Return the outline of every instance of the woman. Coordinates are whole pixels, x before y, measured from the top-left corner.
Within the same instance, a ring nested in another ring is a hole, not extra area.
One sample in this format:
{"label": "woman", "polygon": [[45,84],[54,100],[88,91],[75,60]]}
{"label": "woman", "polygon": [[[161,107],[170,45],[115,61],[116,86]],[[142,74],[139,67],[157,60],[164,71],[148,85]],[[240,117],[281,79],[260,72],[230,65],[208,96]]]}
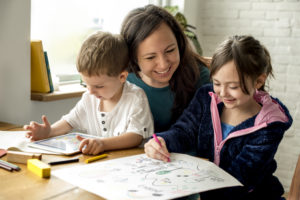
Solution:
{"label": "woman", "polygon": [[148,98],[154,120],[155,132],[167,130],[170,126],[180,115],[187,106],[192,98],[197,88],[209,82],[209,71],[206,65],[208,61],[201,57],[192,50],[187,39],[175,18],[165,10],[159,7],[152,5],[148,5],[144,7],[132,10],[125,19],[122,25],[121,32],[125,39],[129,47],[130,61],[129,67],[130,73],[127,80],[143,88]]}

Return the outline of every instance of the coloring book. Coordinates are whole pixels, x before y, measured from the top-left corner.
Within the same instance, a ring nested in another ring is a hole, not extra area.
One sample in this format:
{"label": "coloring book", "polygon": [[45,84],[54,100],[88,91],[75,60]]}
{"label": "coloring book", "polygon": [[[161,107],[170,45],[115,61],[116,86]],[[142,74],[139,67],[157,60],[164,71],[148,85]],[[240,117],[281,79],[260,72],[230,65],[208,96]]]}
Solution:
{"label": "coloring book", "polygon": [[77,166],[56,170],[51,174],[81,188],[98,195],[106,199],[120,199],[124,200],[141,199],[145,200],[172,199],[192,194],[219,188],[235,186],[242,186],[242,184],[229,174],[211,162],[195,157],[183,154],[171,153],[171,162],[165,162],[149,158],[144,154],[105,161],[84,165]]}

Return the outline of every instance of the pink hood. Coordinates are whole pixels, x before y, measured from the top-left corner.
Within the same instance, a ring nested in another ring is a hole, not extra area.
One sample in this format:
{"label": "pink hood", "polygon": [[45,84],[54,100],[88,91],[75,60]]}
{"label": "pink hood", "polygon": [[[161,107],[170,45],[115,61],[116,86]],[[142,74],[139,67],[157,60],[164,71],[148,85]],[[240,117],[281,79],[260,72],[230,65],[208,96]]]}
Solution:
{"label": "pink hood", "polygon": [[256,91],[254,95],[255,100],[262,105],[261,111],[258,114],[255,119],[254,127],[251,127],[233,132],[224,140],[222,140],[222,133],[220,117],[217,106],[217,104],[221,102],[220,98],[213,92],[209,92],[212,99],[211,102],[211,112],[212,122],[214,130],[215,157],[214,162],[219,166],[220,158],[220,152],[224,144],[228,139],[239,136],[249,134],[255,131],[267,126],[269,123],[277,121],[283,122],[287,122],[288,118],[281,107],[277,102],[273,100],[267,92],[260,91]]}

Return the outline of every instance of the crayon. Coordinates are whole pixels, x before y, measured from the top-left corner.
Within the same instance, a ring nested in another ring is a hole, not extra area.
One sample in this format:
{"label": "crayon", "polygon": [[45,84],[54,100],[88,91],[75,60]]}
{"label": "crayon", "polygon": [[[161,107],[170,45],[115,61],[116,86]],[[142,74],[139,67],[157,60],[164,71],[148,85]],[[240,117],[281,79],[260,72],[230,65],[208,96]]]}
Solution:
{"label": "crayon", "polygon": [[18,171],[22,169],[16,165],[13,164],[5,161],[4,160],[0,160],[0,164],[5,165],[13,169],[14,170]]}
{"label": "crayon", "polygon": [[[162,145],[160,141],[158,139],[155,133],[153,135],[154,140],[160,145],[161,148],[162,146]],[[168,162],[170,162],[170,158],[168,156]]]}
{"label": "crayon", "polygon": [[4,164],[1,164],[0,162],[0,168],[7,169],[5,170],[12,171],[14,169]]}
{"label": "crayon", "polygon": [[85,160],[85,163],[89,163],[100,159],[104,158],[108,156],[107,154],[101,154],[103,155],[96,156]]}
{"label": "crayon", "polygon": [[50,165],[65,164],[65,163],[78,162],[79,160],[78,156],[77,158],[73,158],[64,160],[53,161],[47,163]]}

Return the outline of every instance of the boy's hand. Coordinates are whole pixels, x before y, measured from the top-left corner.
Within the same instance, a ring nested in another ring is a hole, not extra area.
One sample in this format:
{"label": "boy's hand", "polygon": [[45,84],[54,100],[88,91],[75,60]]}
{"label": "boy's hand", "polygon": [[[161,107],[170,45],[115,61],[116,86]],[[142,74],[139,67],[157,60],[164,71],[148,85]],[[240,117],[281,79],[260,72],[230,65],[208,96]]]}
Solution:
{"label": "boy's hand", "polygon": [[83,154],[96,155],[104,151],[104,145],[100,138],[85,138],[78,135],[77,138],[77,139],[81,141],[79,148],[79,149]]}
{"label": "boy's hand", "polygon": [[43,124],[40,124],[36,122],[32,121],[31,120],[30,125],[24,125],[23,128],[29,132],[26,132],[25,137],[32,139],[30,140],[32,141],[39,140],[43,139],[48,138],[51,130],[51,126],[46,117],[46,116],[43,115],[42,118]]}
{"label": "boy's hand", "polygon": [[156,159],[161,160],[167,162],[169,162],[170,154],[167,149],[166,146],[166,144],[163,138],[159,137],[156,138],[160,141],[161,145],[157,142],[156,142],[154,138],[150,140],[144,145],[144,149],[147,156]]}

